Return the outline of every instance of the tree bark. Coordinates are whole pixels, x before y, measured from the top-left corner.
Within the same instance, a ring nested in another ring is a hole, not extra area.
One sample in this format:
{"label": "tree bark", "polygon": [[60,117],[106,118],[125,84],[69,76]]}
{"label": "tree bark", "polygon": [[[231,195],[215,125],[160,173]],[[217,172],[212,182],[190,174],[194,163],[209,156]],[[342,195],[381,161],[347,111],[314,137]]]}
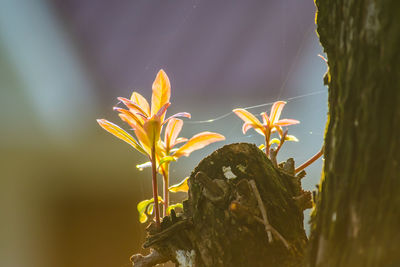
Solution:
{"label": "tree bark", "polygon": [[393,0],[317,0],[317,31],[327,56],[329,68],[324,80],[329,87],[329,117],[325,139],[325,156],[324,173],[317,198],[317,204],[312,217],[312,229],[310,253],[308,260],[310,266],[400,266],[400,81],[400,2]]}

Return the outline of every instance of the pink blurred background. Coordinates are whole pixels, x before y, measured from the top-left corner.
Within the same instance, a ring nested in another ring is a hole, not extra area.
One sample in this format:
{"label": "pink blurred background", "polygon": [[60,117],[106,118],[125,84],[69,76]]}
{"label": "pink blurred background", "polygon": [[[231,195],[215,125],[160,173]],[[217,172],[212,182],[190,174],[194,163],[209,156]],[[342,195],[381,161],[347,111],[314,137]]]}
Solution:
{"label": "pink blurred background", "polygon": [[[38,0],[3,0],[0,10],[0,152],[0,237],[0,266],[11,267],[31,266],[36,267],[115,267],[130,266],[129,258],[133,253],[142,252],[141,245],[145,236],[144,225],[139,224],[136,205],[140,200],[151,197],[151,184],[148,169],[140,173],[134,166],[145,161],[141,155],[100,128],[95,119],[105,118],[122,125],[111,107],[118,104],[116,96],[129,97],[134,89],[149,98],[151,94],[151,84],[158,70],[162,67],[169,75],[172,86],[172,105],[168,113],[184,111],[192,113],[192,123],[185,123],[182,135],[188,137],[200,131],[214,131],[224,134],[227,140],[210,146],[172,164],[172,183],[186,177],[202,158],[224,144],[236,142],[262,143],[262,138],[251,131],[246,135],[241,134],[241,121],[232,114],[209,123],[197,123],[227,114],[234,108],[270,103],[279,99],[289,101],[282,116],[300,120],[301,124],[291,127],[289,131],[300,139],[300,143],[287,143],[281,152],[280,161],[292,156],[300,164],[321,148],[327,112],[327,91],[321,81],[327,65],[316,55],[322,53],[314,26],[315,7],[312,0],[250,0],[246,1],[226,0],[215,1],[195,0],[122,0],[118,1]],[[311,190],[319,180],[322,164],[320,160],[307,170],[309,175],[304,180],[304,188]],[[172,196],[173,201],[183,200],[185,195]],[[257,114],[271,106],[250,110]],[[309,215],[306,211],[306,223]]]}

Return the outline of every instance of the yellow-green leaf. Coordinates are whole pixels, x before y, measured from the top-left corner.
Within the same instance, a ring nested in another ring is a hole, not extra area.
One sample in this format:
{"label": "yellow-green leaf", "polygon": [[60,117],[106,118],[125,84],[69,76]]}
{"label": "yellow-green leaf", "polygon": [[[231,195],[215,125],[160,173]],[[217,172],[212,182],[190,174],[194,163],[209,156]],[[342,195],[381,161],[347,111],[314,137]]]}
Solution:
{"label": "yellow-green leaf", "polygon": [[299,140],[293,135],[286,135],[285,140],[287,141],[291,141],[298,142]]}
{"label": "yellow-green leaf", "polygon": [[98,119],[97,121],[101,127],[115,136],[129,144],[137,150],[143,154],[148,155],[147,153],[133,137],[121,128],[118,126],[104,119]]}
{"label": "yellow-green leaf", "polygon": [[[169,102],[170,98],[171,91],[170,90],[170,82],[168,77],[166,73],[161,69],[158,73],[153,83],[152,88],[153,91],[152,96],[151,111],[151,115],[153,115],[157,113],[162,106]],[[164,119],[165,114],[161,117],[161,121],[165,120]]]}
{"label": "yellow-green leaf", "polygon": [[276,144],[280,145],[278,144],[280,144],[280,140],[276,138],[274,138],[270,140],[269,145]]}
{"label": "yellow-green leaf", "polygon": [[179,183],[171,186],[167,189],[171,192],[188,192],[189,187],[188,186],[188,181],[189,177],[186,177]]}
{"label": "yellow-green leaf", "polygon": [[159,164],[160,167],[162,164],[170,163],[172,161],[176,161],[176,158],[172,156],[166,156],[162,158],[158,164]]}
{"label": "yellow-green leaf", "polygon": [[177,204],[173,204],[169,206],[168,205],[167,211],[167,215],[169,215],[171,210],[174,209],[179,208],[183,209],[183,204],[181,203],[175,203]]}
{"label": "yellow-green leaf", "polygon": [[174,156],[178,158],[184,155],[189,156],[191,152],[202,148],[214,142],[221,141],[225,140],[225,137],[222,135],[217,133],[207,132],[203,132],[194,136],[186,143],[177,150],[173,155]]}
{"label": "yellow-green leaf", "polygon": [[145,223],[147,220],[147,216],[145,212],[147,208],[147,207],[150,203],[154,202],[154,199],[150,199],[148,200],[144,200],[138,203],[137,208],[139,215],[139,219],[140,223]]}
{"label": "yellow-green leaf", "polygon": [[[137,208],[139,215],[139,219],[140,223],[144,223],[148,220],[146,212],[147,211],[150,204],[154,203],[154,198],[152,198],[150,199],[144,200],[140,202],[137,204]],[[158,197],[158,201],[162,202],[162,199],[159,195]]]}

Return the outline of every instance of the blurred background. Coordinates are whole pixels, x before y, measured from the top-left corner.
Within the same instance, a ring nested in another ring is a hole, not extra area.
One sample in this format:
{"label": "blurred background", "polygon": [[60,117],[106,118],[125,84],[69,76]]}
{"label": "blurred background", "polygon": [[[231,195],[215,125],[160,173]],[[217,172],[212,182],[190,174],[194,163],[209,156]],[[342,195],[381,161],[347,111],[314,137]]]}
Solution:
{"label": "blurred background", "polygon": [[[129,97],[134,89],[149,98],[151,94],[151,85],[158,70],[163,67],[172,83],[172,104],[168,114],[183,111],[192,113],[192,120],[185,123],[182,136],[189,137],[201,131],[216,131],[226,136],[226,141],[214,144],[172,164],[172,184],[188,175],[203,157],[225,144],[236,142],[262,143],[263,139],[251,129],[246,136],[241,133],[242,122],[230,112],[234,108],[268,104],[279,99],[288,101],[281,117],[299,119],[302,124],[291,126],[289,132],[301,140],[297,143],[286,143],[279,155],[279,161],[293,156],[298,165],[321,149],[327,110],[327,91],[321,81],[327,65],[316,55],[323,53],[314,28],[315,7],[312,0],[221,0],[217,1],[195,0],[121,0],[117,1],[71,0],[2,0],[0,11],[0,208],[0,266],[11,267],[39,266],[44,267],[115,267],[130,266],[129,256],[138,252],[147,252],[140,248],[145,236],[145,225],[139,224],[136,203],[151,196],[150,170],[138,171],[134,166],[147,160],[129,146],[103,130],[96,123],[96,118],[105,118],[123,126],[112,107],[118,104],[117,96]],[[302,181],[307,190],[314,189],[320,178],[322,160],[307,168],[308,176]],[[250,109],[257,115],[272,105]],[[172,195],[172,202],[181,201],[185,195]],[[226,117],[208,122],[201,121],[217,118],[222,115]],[[305,212],[305,224],[309,218],[309,212]]]}

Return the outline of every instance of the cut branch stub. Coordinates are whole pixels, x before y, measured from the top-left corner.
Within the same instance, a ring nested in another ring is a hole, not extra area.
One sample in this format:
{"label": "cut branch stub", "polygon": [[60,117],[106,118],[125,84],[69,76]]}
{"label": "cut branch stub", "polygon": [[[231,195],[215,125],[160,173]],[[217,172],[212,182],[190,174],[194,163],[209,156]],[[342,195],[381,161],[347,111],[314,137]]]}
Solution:
{"label": "cut branch stub", "polygon": [[151,247],[180,266],[301,266],[303,258],[303,251],[307,241],[303,225],[303,210],[305,206],[309,206],[310,202],[300,205],[298,199],[304,202],[308,198],[300,196],[308,194],[301,189],[300,178],[293,176],[293,159],[281,165],[279,169],[275,168],[271,162],[262,151],[252,144],[241,143],[228,145],[216,151],[201,161],[192,173],[189,179],[189,197],[184,203],[184,213],[173,220],[166,216],[163,220],[161,232],[150,234],[144,246]]}

